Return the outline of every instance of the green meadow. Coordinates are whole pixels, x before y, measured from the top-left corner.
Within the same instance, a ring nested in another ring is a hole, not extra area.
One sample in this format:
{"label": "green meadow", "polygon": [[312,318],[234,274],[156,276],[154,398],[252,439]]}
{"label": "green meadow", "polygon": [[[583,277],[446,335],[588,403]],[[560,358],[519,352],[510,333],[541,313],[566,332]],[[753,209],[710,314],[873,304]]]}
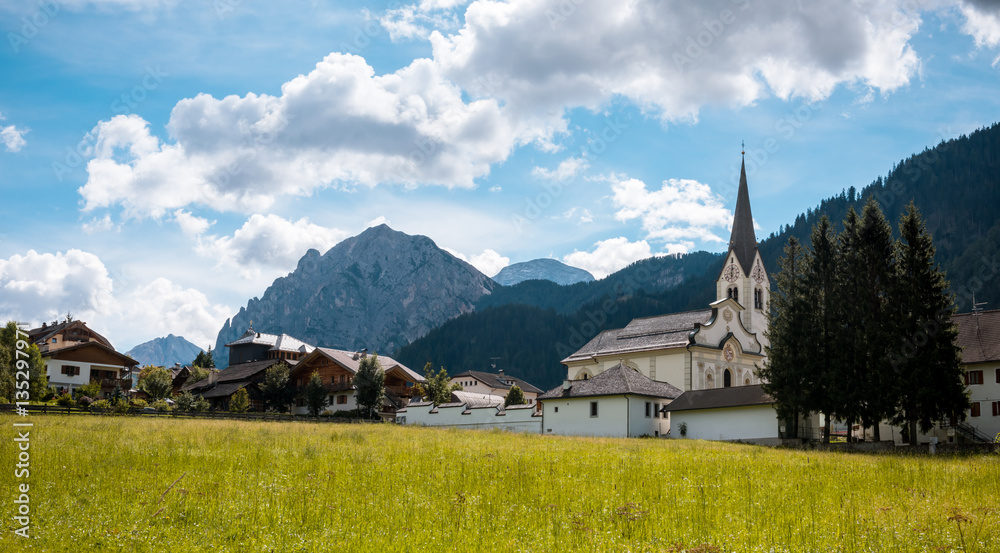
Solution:
{"label": "green meadow", "polygon": [[30,540],[14,535],[15,444],[12,423],[26,420],[0,416],[6,435],[2,442],[3,532],[0,551],[242,552],[247,551],[463,551],[1000,551],[1000,455],[910,456],[812,452],[693,441],[592,439],[372,425],[258,422],[95,416],[33,416],[30,440]]}

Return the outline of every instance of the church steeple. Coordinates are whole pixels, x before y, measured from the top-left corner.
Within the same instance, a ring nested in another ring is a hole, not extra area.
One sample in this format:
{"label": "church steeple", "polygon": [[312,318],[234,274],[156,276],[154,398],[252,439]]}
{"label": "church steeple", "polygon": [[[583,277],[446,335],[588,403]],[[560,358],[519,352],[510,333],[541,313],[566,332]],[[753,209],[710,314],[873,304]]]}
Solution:
{"label": "church steeple", "polygon": [[757,247],[750,204],[744,159],[741,165],[741,172],[736,207],[735,209],[729,248],[736,256],[745,274],[749,276]]}

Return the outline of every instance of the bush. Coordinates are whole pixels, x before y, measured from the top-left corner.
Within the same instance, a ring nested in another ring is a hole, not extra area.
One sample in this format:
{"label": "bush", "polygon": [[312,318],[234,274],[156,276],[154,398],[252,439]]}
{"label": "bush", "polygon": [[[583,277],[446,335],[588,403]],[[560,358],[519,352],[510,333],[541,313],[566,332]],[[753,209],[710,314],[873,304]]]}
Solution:
{"label": "bush", "polygon": [[130,405],[128,401],[123,398],[115,398],[110,401],[110,403],[114,413],[120,414],[124,414],[128,412]]}
{"label": "bush", "polygon": [[65,407],[72,407],[76,404],[72,397],[69,393],[63,393],[57,400],[57,405]]}
{"label": "bush", "polygon": [[681,437],[686,437],[687,433],[687,424],[686,422],[682,422],[679,426],[679,430]]}
{"label": "bush", "polygon": [[210,402],[203,397],[199,395],[192,407],[194,411],[199,412],[205,412],[210,410],[211,406]]}
{"label": "bush", "polygon": [[94,380],[88,383],[77,388],[77,395],[81,395],[86,396],[92,398],[96,398],[100,396],[101,390],[101,385],[99,381]]}
{"label": "bush", "polygon": [[94,401],[91,397],[86,396],[82,396],[77,400],[77,404],[80,408],[89,409]]}
{"label": "bush", "polygon": [[48,387],[45,391],[41,398],[41,402],[47,402],[53,399],[56,395],[56,391],[52,388]]}
{"label": "bush", "polygon": [[150,406],[158,411],[162,411],[166,412],[171,410],[169,404],[165,400],[161,399],[153,402]]}
{"label": "bush", "polygon": [[140,409],[147,407],[148,403],[148,402],[143,399],[136,399],[131,401],[131,404],[133,408]]}
{"label": "bush", "polygon": [[98,400],[90,404],[90,412],[97,412],[101,413],[105,412],[109,412],[113,409],[110,400]]}
{"label": "bush", "polygon": [[189,391],[187,391],[176,397],[175,402],[175,409],[179,411],[192,411],[196,400],[195,396]]}

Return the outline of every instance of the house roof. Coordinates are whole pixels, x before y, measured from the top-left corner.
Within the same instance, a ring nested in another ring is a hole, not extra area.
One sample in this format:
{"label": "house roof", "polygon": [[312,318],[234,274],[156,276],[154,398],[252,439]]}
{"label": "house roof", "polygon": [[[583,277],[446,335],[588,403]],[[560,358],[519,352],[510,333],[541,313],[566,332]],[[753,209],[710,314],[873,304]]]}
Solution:
{"label": "house roof", "polygon": [[954,321],[958,327],[957,343],[962,349],[962,364],[969,364],[996,361],[1000,361],[1000,309],[971,313],[966,313],[953,316]]}
{"label": "house roof", "polygon": [[113,349],[113,347],[107,338],[86,326],[86,322],[75,320],[73,321],[65,321],[53,325],[49,325],[29,330],[28,335],[31,341],[37,344],[47,343],[52,337],[63,332],[71,326],[81,326],[96,339],[96,341]]}
{"label": "house roof", "polygon": [[208,378],[195,382],[187,382],[180,390],[181,392],[188,391],[193,391],[199,389],[206,389],[226,383],[243,381],[247,381],[276,364],[284,362],[288,365],[288,360],[276,359],[268,359],[266,360],[254,361],[232,365],[223,370],[215,371],[215,376],[210,375]]}
{"label": "house roof", "polygon": [[498,374],[472,370],[459,373],[451,377],[453,379],[467,377],[475,378],[491,388],[509,390],[514,383],[524,392],[528,392],[538,394],[542,393],[542,390],[522,379],[506,374],[502,375]]}
{"label": "house roof", "polygon": [[584,380],[569,381],[569,389],[562,386],[550,390],[539,396],[539,400],[617,395],[629,394],[672,399],[682,395],[682,391],[669,383],[652,380],[636,370],[622,363],[618,363],[613,367],[602,372],[591,378]]}
{"label": "house roof", "polygon": [[595,356],[620,354],[633,352],[686,346],[689,342],[689,335],[694,329],[696,323],[706,324],[711,320],[712,309],[704,309],[657,316],[633,319],[625,328],[603,331],[577,351],[562,361],[564,363],[587,359]]}
{"label": "house roof", "polygon": [[[363,356],[358,352],[351,352],[335,349],[318,347],[306,356],[299,360],[296,366],[303,367],[318,356],[324,356],[338,364],[352,373],[357,373]],[[378,355],[378,361],[384,372],[388,372],[394,369],[404,372],[409,378],[415,382],[425,382],[425,378],[392,358],[387,356]]]}
{"label": "house roof", "polygon": [[238,381],[234,382],[221,383],[207,390],[200,395],[206,399],[221,397],[227,397],[251,383],[247,381]]}
{"label": "house roof", "polygon": [[751,385],[714,389],[686,391],[663,409],[663,411],[669,412],[724,408],[759,405],[770,405],[775,403],[774,399],[765,392],[761,385]]}
{"label": "house roof", "polygon": [[74,345],[42,352],[43,357],[60,359],[68,353],[90,348],[96,348],[113,357],[121,361],[123,366],[133,367],[137,366],[139,362],[128,356],[118,352],[111,347],[105,345],[99,342],[81,342]]}
{"label": "house roof", "polygon": [[270,346],[270,351],[278,351],[308,353],[314,350],[315,347],[284,333],[279,335],[256,332],[250,327],[240,338],[224,345],[230,347],[237,345],[244,345],[248,344]]}

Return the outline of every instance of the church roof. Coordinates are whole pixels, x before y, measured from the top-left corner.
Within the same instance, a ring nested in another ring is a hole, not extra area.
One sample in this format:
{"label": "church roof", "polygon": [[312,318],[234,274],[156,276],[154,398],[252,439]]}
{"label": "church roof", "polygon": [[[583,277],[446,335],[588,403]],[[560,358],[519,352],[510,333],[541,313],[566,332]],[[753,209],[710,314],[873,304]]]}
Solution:
{"label": "church roof", "polygon": [[673,399],[681,395],[682,391],[669,383],[652,380],[636,370],[622,363],[619,363],[613,367],[600,373],[590,379],[570,381],[568,388],[563,385],[553,389],[540,396],[538,400],[569,398],[591,397],[628,394]]}
{"label": "church roof", "polygon": [[633,319],[625,328],[609,330],[600,333],[580,349],[562,361],[564,363],[586,359],[596,356],[618,354],[686,346],[689,342],[689,335],[694,329],[696,323],[707,324],[711,318],[712,309],[705,309],[658,316]]}
{"label": "church roof", "polygon": [[761,385],[750,385],[700,390],[686,391],[662,410],[666,412],[688,411],[695,410],[724,408],[775,404],[774,399],[764,391]]}
{"label": "church roof", "polygon": [[757,247],[757,243],[754,230],[744,161],[741,166],[741,173],[730,241],[729,250],[734,252],[745,274],[749,276]]}
{"label": "church roof", "polygon": [[989,310],[976,313],[967,313],[956,315],[952,318],[958,327],[957,343],[962,349],[962,363],[967,364],[1000,361],[1000,310]]}

